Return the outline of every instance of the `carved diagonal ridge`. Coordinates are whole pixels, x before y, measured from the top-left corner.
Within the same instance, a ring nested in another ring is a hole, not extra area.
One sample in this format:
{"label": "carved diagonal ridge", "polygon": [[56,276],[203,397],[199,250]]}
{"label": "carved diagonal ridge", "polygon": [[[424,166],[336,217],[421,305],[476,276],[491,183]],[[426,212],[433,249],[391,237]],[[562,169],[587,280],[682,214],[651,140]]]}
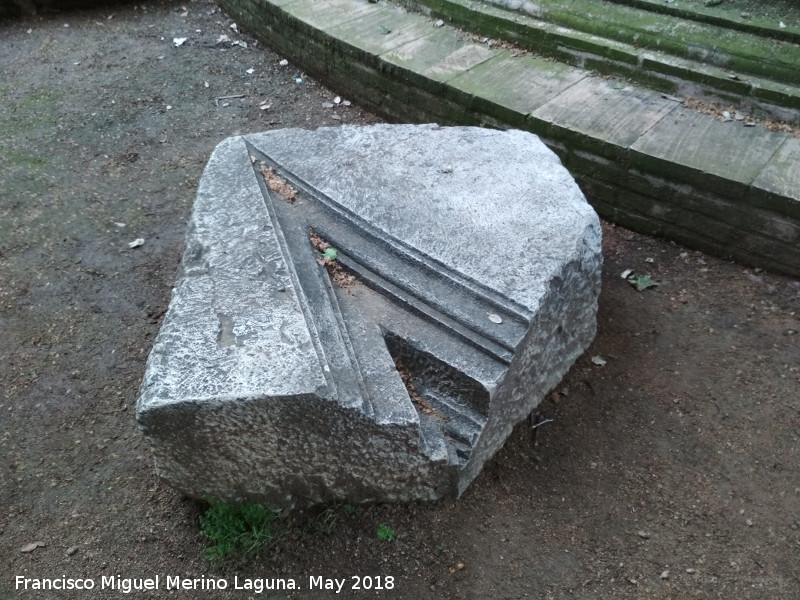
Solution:
{"label": "carved diagonal ridge", "polygon": [[273,160],[259,149],[249,146],[251,156],[272,169],[299,191],[304,205],[302,211],[292,211],[279,205],[276,209],[287,221],[298,217],[292,213],[301,212],[306,223],[339,250],[339,260],[366,285],[390,297],[408,310],[434,322],[507,365],[527,328],[530,311],[446,266],[374,227]]}

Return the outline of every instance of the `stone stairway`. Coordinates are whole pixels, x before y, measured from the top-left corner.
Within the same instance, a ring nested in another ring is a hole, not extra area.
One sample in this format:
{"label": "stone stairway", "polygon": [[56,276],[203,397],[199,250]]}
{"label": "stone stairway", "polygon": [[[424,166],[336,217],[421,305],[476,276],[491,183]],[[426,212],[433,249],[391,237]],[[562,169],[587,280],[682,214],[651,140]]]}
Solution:
{"label": "stone stairway", "polygon": [[[401,0],[404,5],[487,37],[508,41],[535,53],[602,74],[624,77],[650,88],[670,94],[699,99],[713,98],[746,106],[750,114],[797,122],[800,106],[800,26],[789,26],[777,16],[754,16],[735,7],[731,1],[709,8],[703,0],[683,0],[679,3],[650,0],[542,0],[535,2],[516,0],[487,0],[483,2],[464,0]],[[787,4],[784,11],[775,12],[791,23],[800,24],[800,4]],[[516,10],[504,10],[512,5]]]}
{"label": "stone stairway", "polygon": [[790,2],[777,1],[747,13],[754,0],[727,0],[713,7],[700,0],[676,0],[672,3],[653,0],[491,0],[404,0],[401,5],[365,0],[220,0],[220,4],[242,27],[336,90],[350,95],[392,120],[526,129],[540,136],[560,157],[600,215],[632,229],[669,238],[724,257],[794,275],[800,274],[800,149],[800,8]]}

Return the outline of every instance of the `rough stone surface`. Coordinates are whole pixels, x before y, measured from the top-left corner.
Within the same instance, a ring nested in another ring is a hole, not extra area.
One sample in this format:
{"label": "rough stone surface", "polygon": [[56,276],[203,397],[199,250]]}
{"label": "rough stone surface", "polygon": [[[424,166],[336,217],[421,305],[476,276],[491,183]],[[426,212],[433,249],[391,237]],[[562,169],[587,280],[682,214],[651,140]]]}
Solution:
{"label": "rough stone surface", "polygon": [[[288,129],[224,140],[213,153],[200,184],[181,270],[167,315],[149,359],[137,409],[137,419],[152,446],[159,475],[188,494],[237,501],[254,500],[282,507],[308,505],[337,499],[352,502],[432,500],[461,494],[513,429],[557,383],[594,337],[601,262],[599,220],[557,157],[530,133],[461,127],[382,125],[306,130]],[[345,286],[335,282],[308,238],[311,230],[339,251],[335,262],[355,279]],[[266,186],[262,168],[269,167],[299,192],[292,203]]]}

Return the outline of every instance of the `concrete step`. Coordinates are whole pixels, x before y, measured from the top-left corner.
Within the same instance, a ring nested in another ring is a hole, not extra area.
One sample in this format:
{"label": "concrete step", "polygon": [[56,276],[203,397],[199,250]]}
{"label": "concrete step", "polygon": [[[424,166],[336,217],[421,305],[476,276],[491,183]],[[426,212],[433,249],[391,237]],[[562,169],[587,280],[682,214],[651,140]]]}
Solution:
{"label": "concrete step", "polygon": [[789,132],[773,131],[749,121],[729,121],[691,109],[677,97],[619,78],[598,76],[594,71],[539,55],[489,45],[434,18],[390,4],[356,0],[221,0],[221,4],[240,24],[302,68],[339,91],[354,95],[363,103],[392,120],[518,128],[536,133],[558,154],[601,216],[636,230],[668,237],[692,247],[786,273],[800,275],[800,139]]}
{"label": "concrete step", "polygon": [[[400,0],[403,5],[489,38],[511,42],[524,49],[602,74],[622,76],[668,94],[706,100],[734,103],[759,115],[798,122],[800,103],[800,26],[779,27],[782,21],[775,17],[736,19],[730,9],[709,13],[713,9],[700,2],[681,2],[678,8],[645,0],[539,0],[535,3],[519,0]],[[792,23],[800,23],[800,7],[787,7],[783,18]]]}

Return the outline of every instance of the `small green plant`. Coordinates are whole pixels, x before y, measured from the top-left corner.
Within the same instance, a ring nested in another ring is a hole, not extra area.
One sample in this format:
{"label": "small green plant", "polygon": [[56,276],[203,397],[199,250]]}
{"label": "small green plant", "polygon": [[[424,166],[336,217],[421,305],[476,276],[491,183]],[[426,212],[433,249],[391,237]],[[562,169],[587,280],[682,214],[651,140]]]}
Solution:
{"label": "small green plant", "polygon": [[378,538],[385,541],[390,541],[394,540],[397,534],[395,530],[384,524],[379,524],[377,531]]}
{"label": "small green plant", "polygon": [[648,275],[631,274],[631,275],[627,277],[627,281],[638,291],[640,292],[651,287],[657,286],[660,284],[655,281]]}
{"label": "small green plant", "polygon": [[233,555],[239,555],[246,559],[250,559],[262,547],[278,538],[281,533],[275,529],[274,521],[279,517],[277,512],[258,504],[235,505],[207,500],[210,506],[200,518],[201,534],[213,544],[205,550],[208,559],[214,562],[223,560]]}

